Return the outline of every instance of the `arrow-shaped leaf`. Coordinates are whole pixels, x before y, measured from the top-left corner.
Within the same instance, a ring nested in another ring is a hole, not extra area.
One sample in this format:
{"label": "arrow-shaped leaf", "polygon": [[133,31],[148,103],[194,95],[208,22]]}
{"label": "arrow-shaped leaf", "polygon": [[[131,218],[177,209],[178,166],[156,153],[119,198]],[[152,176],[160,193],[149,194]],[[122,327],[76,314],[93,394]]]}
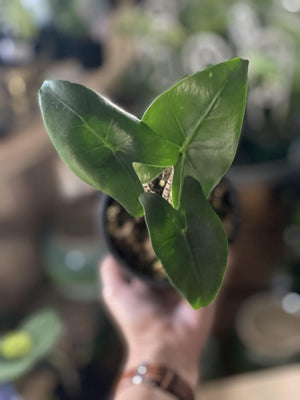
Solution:
{"label": "arrow-shaped leaf", "polygon": [[166,167],[174,164],[178,156],[178,146],[171,143],[159,136],[143,122],[122,110],[100,95],[80,85],[64,81],[50,81],[43,84],[39,93],[40,105],[45,125],[52,141],[61,157],[74,173],[91,185],[115,198],[133,215],[140,215],[144,212],[137,197],[144,190],[133,168],[132,163],[137,162],[155,166]]}
{"label": "arrow-shaped leaf", "polygon": [[180,147],[180,156],[175,168],[173,186],[173,200],[176,207],[184,176],[192,176],[201,183],[204,194],[206,198],[229,168],[235,156],[245,109],[247,85],[247,75],[248,61],[236,58],[226,62],[212,66],[203,71],[197,73],[184,79],[158,97],[147,110],[142,119],[145,123],[162,136]]}
{"label": "arrow-shaped leaf", "polygon": [[214,298],[221,283],[227,260],[227,239],[221,222],[207,200],[203,195],[200,184],[191,177],[187,177],[184,181],[179,210],[174,209],[169,203],[157,194],[144,193],[139,197],[144,207],[146,222],[149,230],[153,248],[156,254],[161,261],[171,282],[177,289],[191,304],[195,308],[209,304]]}

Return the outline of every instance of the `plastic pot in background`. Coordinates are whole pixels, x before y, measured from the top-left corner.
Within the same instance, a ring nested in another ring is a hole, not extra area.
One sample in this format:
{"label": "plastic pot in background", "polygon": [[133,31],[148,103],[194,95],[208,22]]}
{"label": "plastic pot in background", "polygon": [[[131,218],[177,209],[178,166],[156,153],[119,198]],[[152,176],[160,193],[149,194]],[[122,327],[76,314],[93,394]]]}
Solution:
{"label": "plastic pot in background", "polygon": [[269,368],[299,362],[300,356],[300,298],[299,294],[292,292],[288,292],[278,295],[271,292],[261,292],[247,298],[241,305],[236,316],[235,323],[235,339],[233,351],[235,368],[240,372],[243,372],[265,368]]}

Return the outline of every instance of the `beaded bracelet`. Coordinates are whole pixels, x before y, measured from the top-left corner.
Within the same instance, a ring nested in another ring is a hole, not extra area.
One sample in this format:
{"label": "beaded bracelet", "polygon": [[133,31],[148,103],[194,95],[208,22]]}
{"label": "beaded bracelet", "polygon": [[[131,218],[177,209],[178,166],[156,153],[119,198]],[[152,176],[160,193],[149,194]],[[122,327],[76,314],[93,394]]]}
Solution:
{"label": "beaded bracelet", "polygon": [[123,373],[120,378],[117,387],[123,386],[124,384],[129,385],[147,384],[153,386],[157,387],[175,396],[180,400],[194,400],[194,395],[192,390],[188,384],[174,371],[165,366],[161,365],[154,365],[145,363],[140,365],[135,369],[132,369]]}

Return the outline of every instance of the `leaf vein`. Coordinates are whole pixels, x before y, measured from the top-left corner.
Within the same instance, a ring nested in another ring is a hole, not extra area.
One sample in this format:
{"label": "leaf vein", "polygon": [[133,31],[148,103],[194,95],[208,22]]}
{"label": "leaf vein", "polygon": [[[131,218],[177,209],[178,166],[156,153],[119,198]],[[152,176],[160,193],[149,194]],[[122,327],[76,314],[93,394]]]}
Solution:
{"label": "leaf vein", "polygon": [[195,127],[192,134],[192,138],[194,138],[197,134],[197,132],[205,119],[209,116],[210,113],[217,101],[224,89],[228,82],[227,79],[224,84],[220,89],[215,95],[205,111],[202,117],[198,122]]}
{"label": "leaf vein", "polygon": [[[98,134],[79,113],[63,99],[54,92],[52,92],[53,96],[60,102],[62,103],[64,107],[68,109],[78,117],[82,122],[87,129],[97,137],[97,139],[98,139],[104,143],[104,145],[111,149],[112,152],[115,152],[114,151],[107,141],[105,137],[105,139]],[[112,120],[109,130],[109,132],[112,126],[113,122]],[[109,133],[108,131],[107,136]]]}
{"label": "leaf vein", "polygon": [[218,99],[226,86],[228,82],[228,80],[226,80],[223,85],[220,89],[215,95],[203,114],[202,116],[196,124],[192,132],[191,136],[188,137],[182,147],[182,151],[185,152],[189,146],[192,141],[193,141],[199,130],[199,129],[204,121],[208,116],[212,110]]}
{"label": "leaf vein", "polygon": [[185,140],[186,136],[186,134],[184,130],[182,125],[178,119],[177,115],[172,111],[173,113],[173,115],[177,125],[178,125],[179,130],[182,135],[182,136]]}

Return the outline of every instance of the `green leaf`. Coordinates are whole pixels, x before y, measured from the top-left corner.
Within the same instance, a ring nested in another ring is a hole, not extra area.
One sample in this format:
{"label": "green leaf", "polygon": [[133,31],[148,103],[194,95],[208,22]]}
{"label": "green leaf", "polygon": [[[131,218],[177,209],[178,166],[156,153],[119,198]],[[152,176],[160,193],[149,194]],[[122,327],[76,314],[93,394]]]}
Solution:
{"label": "green leaf", "polygon": [[62,331],[62,324],[57,314],[51,310],[45,310],[37,313],[28,318],[19,328],[20,331],[29,334],[33,341],[33,348],[23,357],[17,358],[19,359],[7,360],[0,356],[0,384],[13,382],[18,379],[33,368],[36,363],[47,355],[53,348],[58,338]]}
{"label": "green leaf", "polygon": [[178,146],[171,143],[161,137],[140,120],[122,110],[100,95],[80,85],[64,81],[46,81],[42,86],[39,93],[39,98],[43,119],[49,135],[60,156],[75,174],[94,187],[113,197],[118,201],[133,215],[141,215],[143,211],[138,199],[139,194],[144,190],[131,164],[135,162],[162,167],[173,165],[178,156]]}
{"label": "green leaf", "polygon": [[162,263],[171,282],[176,288],[190,303],[195,309],[209,304],[214,298],[220,286],[227,262],[227,239],[221,222],[209,203],[203,195],[200,184],[191,177],[187,177],[184,181],[179,210],[175,209],[159,195],[150,193],[144,193],[140,196],[145,212],[145,217],[154,251]]}
{"label": "green leaf", "polygon": [[133,163],[133,167],[138,176],[141,183],[143,184],[148,183],[154,180],[157,176],[161,174],[164,169],[160,167],[150,166],[144,164],[138,163]]}
{"label": "green leaf", "polygon": [[180,147],[181,156],[175,167],[174,173],[173,200],[176,207],[178,203],[179,195],[184,176],[191,176],[200,182],[206,198],[224,175],[233,161],[237,147],[245,109],[246,102],[248,61],[236,58],[208,68],[184,79],[158,97],[146,111],[142,119],[145,123],[163,137]]}

